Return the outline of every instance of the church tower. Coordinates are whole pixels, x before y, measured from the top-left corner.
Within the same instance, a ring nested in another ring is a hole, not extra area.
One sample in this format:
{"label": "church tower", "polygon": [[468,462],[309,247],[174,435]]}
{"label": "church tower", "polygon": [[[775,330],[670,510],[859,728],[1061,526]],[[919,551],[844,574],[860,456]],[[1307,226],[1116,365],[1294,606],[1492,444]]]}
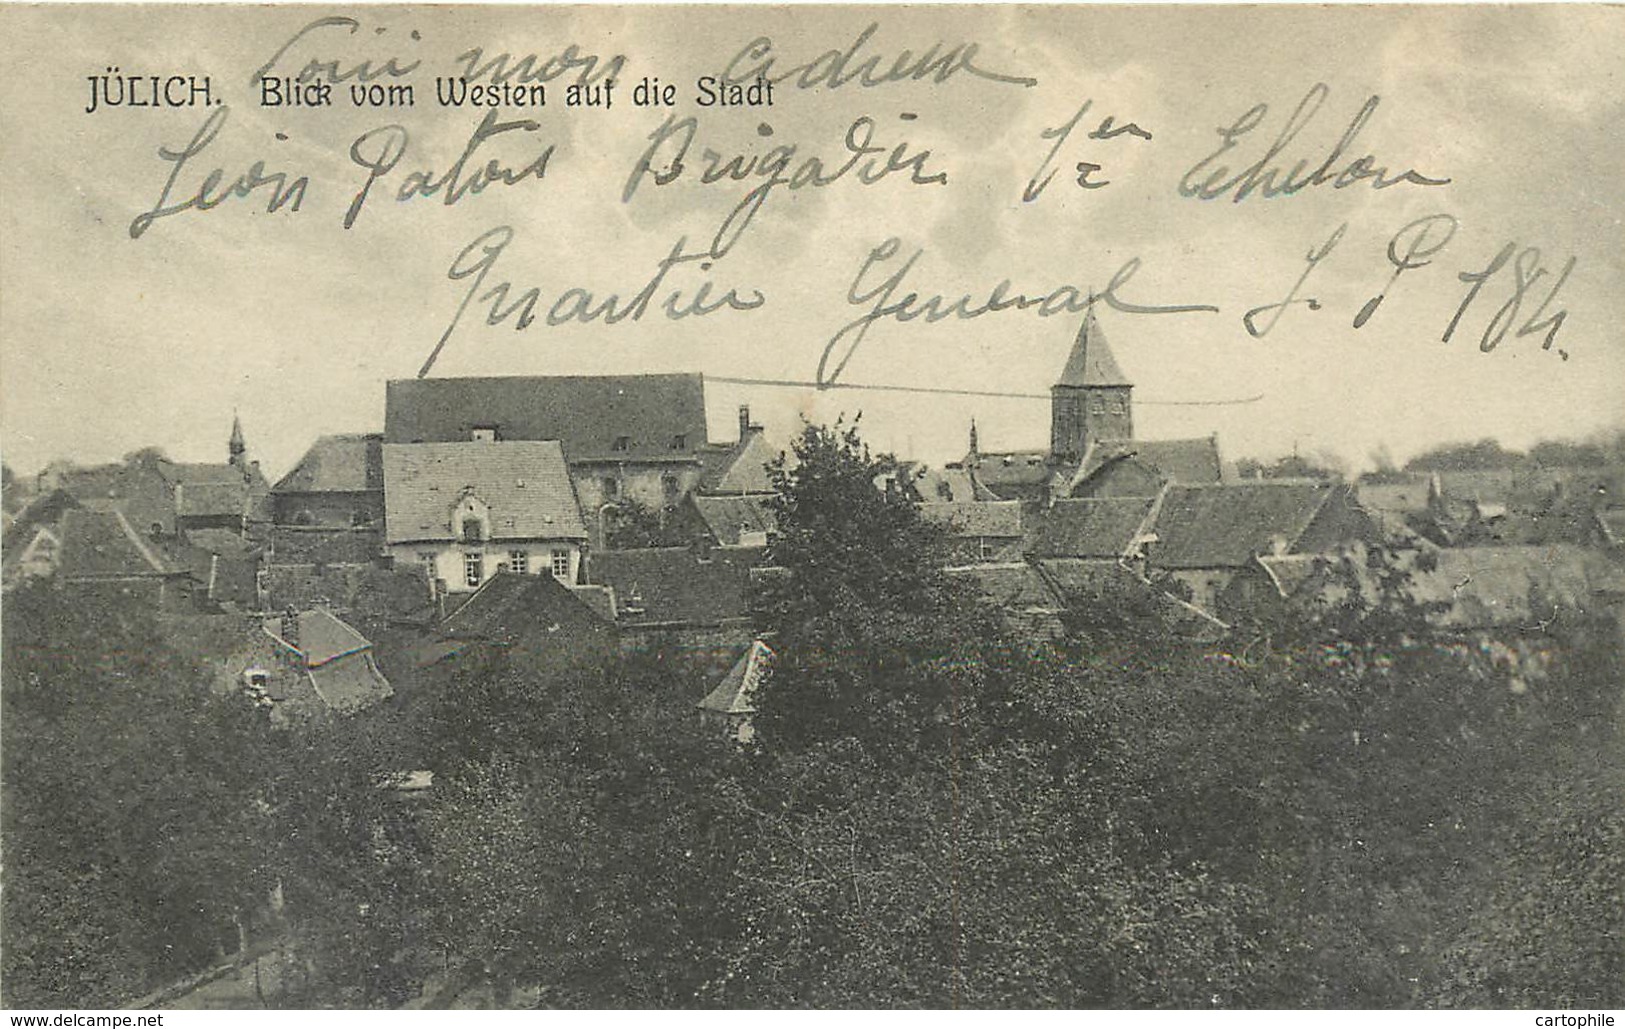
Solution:
{"label": "church tower", "polygon": [[1091,308],[1086,316],[1061,377],[1052,387],[1051,460],[1066,462],[1080,460],[1091,443],[1100,440],[1127,440],[1132,438],[1131,385],[1117,365]]}

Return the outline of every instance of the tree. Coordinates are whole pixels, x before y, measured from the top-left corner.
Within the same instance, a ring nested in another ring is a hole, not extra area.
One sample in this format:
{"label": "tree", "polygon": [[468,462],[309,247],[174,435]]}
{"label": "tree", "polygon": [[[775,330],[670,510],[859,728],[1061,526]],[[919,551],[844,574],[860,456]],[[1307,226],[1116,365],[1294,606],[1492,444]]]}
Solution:
{"label": "tree", "polygon": [[242,924],[265,905],[272,883],[269,835],[261,801],[269,742],[266,728],[249,706],[211,693],[206,676],[166,645],[149,612],[133,604],[76,597],[40,584],[8,593],[4,614],[4,991],[7,1006],[113,1006],[206,965],[237,946]]}
{"label": "tree", "polygon": [[771,581],[762,596],[760,626],[779,655],[774,674],[758,700],[757,726],[765,747],[792,748],[849,735],[883,752],[918,747],[943,753],[951,733],[974,721],[959,721],[959,705],[987,703],[1009,661],[1011,647],[996,617],[965,584],[952,581],[941,570],[948,564],[945,533],[921,520],[914,505],[899,492],[882,490],[879,485],[896,464],[889,456],[871,454],[853,422],[830,427],[808,425],[794,444],[795,461],[777,460],[769,469],[778,497],[778,533],[769,548],[769,560],[784,573]]}

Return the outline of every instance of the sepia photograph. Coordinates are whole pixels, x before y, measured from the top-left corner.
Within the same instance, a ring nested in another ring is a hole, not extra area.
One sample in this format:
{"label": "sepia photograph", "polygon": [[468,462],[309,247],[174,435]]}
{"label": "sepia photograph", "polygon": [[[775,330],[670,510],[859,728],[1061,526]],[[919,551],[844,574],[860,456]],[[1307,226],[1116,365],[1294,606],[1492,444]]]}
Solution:
{"label": "sepia photograph", "polygon": [[1625,7],[1597,5],[1,4],[0,22],[0,1007],[71,1025],[215,1025],[247,1012],[630,1010],[1512,1011],[1543,1026],[1606,1029],[1625,1004]]}

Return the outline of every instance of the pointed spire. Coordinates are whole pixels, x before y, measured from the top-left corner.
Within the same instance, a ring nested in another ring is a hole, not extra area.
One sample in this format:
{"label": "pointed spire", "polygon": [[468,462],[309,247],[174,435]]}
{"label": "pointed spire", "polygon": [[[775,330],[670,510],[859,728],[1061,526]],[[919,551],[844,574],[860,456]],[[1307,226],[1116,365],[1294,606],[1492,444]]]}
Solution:
{"label": "pointed spire", "polygon": [[1128,386],[1132,385],[1116,363],[1091,307],[1088,311],[1060,380],[1056,384],[1060,386],[1079,387]]}
{"label": "pointed spire", "polygon": [[240,462],[246,453],[246,444],[239,416],[234,412],[234,416],[232,430],[228,446],[231,463],[235,464]]}
{"label": "pointed spire", "polygon": [[975,421],[973,417],[970,424],[969,439],[969,457],[972,464],[979,458],[978,434]]}

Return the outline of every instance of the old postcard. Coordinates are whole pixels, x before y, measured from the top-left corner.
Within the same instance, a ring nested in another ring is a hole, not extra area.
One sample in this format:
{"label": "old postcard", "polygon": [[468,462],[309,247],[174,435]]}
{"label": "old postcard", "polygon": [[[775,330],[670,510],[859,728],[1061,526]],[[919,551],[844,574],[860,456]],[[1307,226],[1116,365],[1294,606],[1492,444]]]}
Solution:
{"label": "old postcard", "polygon": [[4,455],[3,887],[0,891],[0,1002],[11,1008],[1533,1008],[1574,1027],[1624,1004],[1625,872],[1625,191],[1625,10],[1601,6],[8,6],[0,7],[0,439]]}

